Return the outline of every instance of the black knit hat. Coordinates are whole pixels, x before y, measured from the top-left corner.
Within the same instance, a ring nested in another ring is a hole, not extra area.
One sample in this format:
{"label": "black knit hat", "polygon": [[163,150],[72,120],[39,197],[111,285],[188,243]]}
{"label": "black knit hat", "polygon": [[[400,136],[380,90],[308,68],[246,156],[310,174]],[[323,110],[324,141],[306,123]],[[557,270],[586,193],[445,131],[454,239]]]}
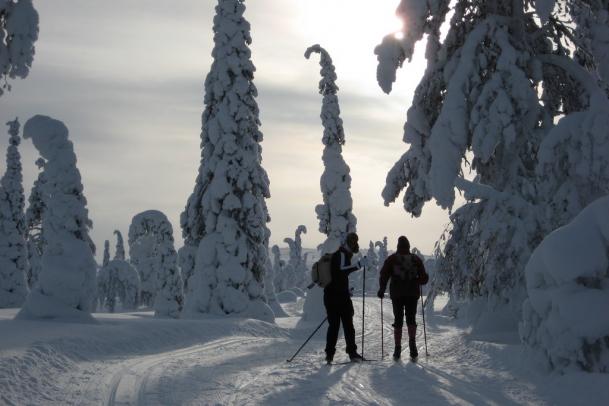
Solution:
{"label": "black knit hat", "polygon": [[410,250],[410,244],[408,239],[404,236],[400,236],[398,239],[398,241],[397,246],[398,250],[404,250],[409,252]]}

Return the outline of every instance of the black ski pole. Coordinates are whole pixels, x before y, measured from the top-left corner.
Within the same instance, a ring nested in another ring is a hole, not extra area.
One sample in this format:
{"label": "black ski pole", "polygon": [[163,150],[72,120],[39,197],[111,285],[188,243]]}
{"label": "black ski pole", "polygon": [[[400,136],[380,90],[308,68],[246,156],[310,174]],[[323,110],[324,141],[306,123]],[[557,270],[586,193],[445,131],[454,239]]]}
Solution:
{"label": "black ski pole", "polygon": [[420,294],[422,306],[423,327],[424,331],[425,352],[425,356],[429,356],[428,350],[427,347],[426,328],[425,321],[424,306],[422,290],[422,286],[420,284],[419,286],[420,290]]}
{"label": "black ski pole", "polygon": [[366,284],[365,285],[366,279],[366,267],[364,264],[363,269],[363,278],[362,309],[362,349],[361,354],[363,359],[364,357],[364,345],[365,325],[365,300],[366,292],[365,288]]}
{"label": "black ski pole", "polygon": [[381,359],[384,359],[384,331],[383,314],[384,316],[383,309],[383,299],[381,296]]}
{"label": "black ski pole", "polygon": [[296,352],[290,359],[286,360],[288,363],[292,361],[298,354],[302,349],[310,340],[317,332],[327,320],[328,319],[327,315],[322,322],[319,325],[307,339],[300,347]]}

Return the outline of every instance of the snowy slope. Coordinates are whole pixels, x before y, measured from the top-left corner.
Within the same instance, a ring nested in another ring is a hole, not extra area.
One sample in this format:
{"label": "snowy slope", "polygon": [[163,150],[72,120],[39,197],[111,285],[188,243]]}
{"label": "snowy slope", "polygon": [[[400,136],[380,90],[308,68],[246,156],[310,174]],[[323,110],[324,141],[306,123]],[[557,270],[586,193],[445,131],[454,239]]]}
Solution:
{"label": "snowy slope", "polygon": [[[422,328],[418,339],[422,356],[418,365],[407,361],[396,363],[387,359],[370,363],[326,366],[322,364],[325,327],[292,363],[285,362],[318,323],[299,322],[303,299],[296,303],[285,307],[292,317],[278,319],[279,326],[253,320],[209,318],[195,321],[154,319],[151,313],[96,314],[99,325],[64,324],[53,322],[11,321],[14,310],[2,310],[0,316],[0,404],[124,405],[233,404],[312,405],[341,403],[358,405],[423,404],[440,405],[449,404],[519,404],[594,405],[609,404],[609,376],[601,374],[576,374],[548,376],[536,371],[520,356],[521,348],[516,337],[473,337],[442,313],[427,314],[427,332],[430,356],[425,358]],[[367,297],[366,302],[365,356],[380,360],[380,300]],[[389,301],[385,301],[384,337],[386,354],[392,350]],[[354,298],[356,331],[361,333],[361,298]],[[346,360],[341,337],[336,362]]]}

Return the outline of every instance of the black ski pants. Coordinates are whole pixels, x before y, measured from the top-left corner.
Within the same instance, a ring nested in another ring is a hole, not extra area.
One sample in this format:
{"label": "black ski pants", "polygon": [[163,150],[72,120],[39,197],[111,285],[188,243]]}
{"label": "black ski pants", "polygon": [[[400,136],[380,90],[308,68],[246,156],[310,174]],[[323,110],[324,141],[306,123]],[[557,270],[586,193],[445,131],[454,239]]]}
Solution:
{"label": "black ski pants", "polygon": [[393,326],[396,328],[402,328],[404,320],[404,315],[406,318],[406,322],[407,326],[416,325],[416,314],[418,301],[418,297],[414,296],[405,296],[403,297],[398,297],[392,298],[392,303],[394,318],[394,322]]}
{"label": "black ski pants", "polygon": [[358,350],[355,341],[355,331],[353,323],[354,308],[350,296],[334,295],[330,293],[324,293],[324,305],[326,309],[329,324],[326,339],[326,354],[333,356],[335,352],[339,329],[342,321],[343,330],[346,343],[346,352],[350,354],[354,353]]}

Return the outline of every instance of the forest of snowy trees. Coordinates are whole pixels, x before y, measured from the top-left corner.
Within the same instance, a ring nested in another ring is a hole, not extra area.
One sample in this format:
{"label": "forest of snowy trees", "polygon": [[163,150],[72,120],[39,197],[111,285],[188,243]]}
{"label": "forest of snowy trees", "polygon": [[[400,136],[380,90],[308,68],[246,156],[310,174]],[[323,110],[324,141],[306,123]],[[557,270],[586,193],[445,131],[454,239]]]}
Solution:
{"label": "forest of snowy trees", "polygon": [[[387,206],[403,195],[404,215],[419,216],[430,202],[450,211],[450,223],[426,260],[432,279],[427,304],[439,295],[449,294],[451,316],[467,319],[475,331],[491,328],[517,332],[525,348],[553,370],[570,368],[609,373],[609,320],[606,315],[593,322],[580,314],[593,313],[609,304],[609,202],[609,0],[455,0],[401,0],[396,13],[405,22],[402,33],[389,33],[376,48],[378,85],[388,94],[396,84],[396,71],[412,59],[416,44],[425,44],[426,70],[407,109],[403,137],[406,148],[389,172],[381,196]],[[306,226],[295,222],[294,235],[283,238],[284,247],[270,246],[269,178],[262,164],[262,135],[251,48],[252,39],[244,0],[218,0],[213,23],[213,61],[204,83],[200,161],[193,188],[179,219],[184,245],[176,248],[173,227],[165,213],[152,209],[134,215],[128,230],[126,251],[122,233],[116,229],[114,255],[110,253],[110,240],[105,241],[101,265],[96,264],[87,200],[68,126],[54,118],[36,114],[21,127],[19,119],[9,122],[5,172],[0,181],[0,308],[20,308],[17,319],[53,319],[96,323],[92,313],[150,309],[160,318],[199,318],[207,315],[249,317],[271,322],[286,315],[281,305],[304,298],[303,319],[314,321],[325,317],[321,288],[309,288],[311,264],[323,254],[335,252],[348,234],[356,230],[349,166],[342,155],[347,142],[339,105],[336,68],[328,51],[316,44],[306,50],[305,58],[319,54],[321,107],[320,150],[323,166],[320,181],[322,203],[312,208],[325,241],[314,250],[305,249]],[[0,97],[10,89],[10,80],[26,77],[34,59],[34,47],[38,34],[38,17],[31,0],[0,0]],[[366,243],[367,273],[352,276],[357,294],[373,294],[378,289],[378,272],[390,252],[386,236]],[[20,134],[37,148],[39,172],[27,199],[23,187]],[[466,201],[457,206],[457,193]]]}
{"label": "forest of snowy trees", "polygon": [[[451,10],[449,0],[428,1],[402,0],[396,12],[406,21],[403,35],[388,34],[375,51],[379,61],[377,79],[382,89],[389,93],[396,78],[396,70],[412,57],[415,44],[425,38],[427,67],[407,114],[403,140],[410,146],[388,174],[383,196],[386,204],[393,202],[404,188],[404,210],[417,217],[430,200],[451,211],[451,223],[436,246],[437,270],[433,283],[434,294],[449,292],[454,312],[468,316],[473,324],[481,328],[491,320],[503,320],[505,329],[516,329],[523,318],[523,301],[528,300],[521,326],[523,342],[546,353],[550,366],[556,368],[573,365],[587,369],[607,370],[608,341],[606,333],[586,335],[583,331],[577,343],[570,343],[571,350],[558,362],[554,353],[565,344],[528,321],[546,312],[531,305],[538,303],[537,296],[553,295],[559,285],[546,282],[539,286],[527,265],[535,248],[556,229],[568,223],[586,206],[609,193],[608,170],[609,105],[607,81],[607,18],[609,3],[605,1],[511,1],[456,1]],[[592,280],[572,280],[591,295],[603,295],[607,300],[607,266],[588,276]],[[454,207],[456,189],[467,201],[462,207]],[[578,310],[583,313],[595,311],[582,301]],[[440,33],[446,19],[450,19],[444,39]],[[568,328],[566,317],[556,321]]]}

